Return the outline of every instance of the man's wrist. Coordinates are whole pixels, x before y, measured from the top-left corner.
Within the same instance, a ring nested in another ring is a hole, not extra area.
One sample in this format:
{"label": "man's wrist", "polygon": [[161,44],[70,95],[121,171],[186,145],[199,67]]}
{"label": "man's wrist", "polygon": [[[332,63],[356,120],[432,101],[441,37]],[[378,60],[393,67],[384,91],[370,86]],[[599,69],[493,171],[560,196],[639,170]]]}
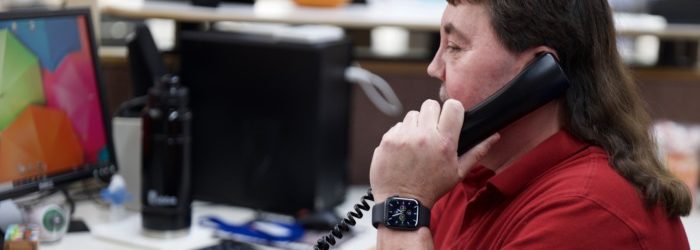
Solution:
{"label": "man's wrist", "polygon": [[433,249],[433,244],[432,235],[428,227],[422,227],[414,231],[402,231],[392,230],[382,225],[379,225],[377,233],[377,243],[378,249]]}

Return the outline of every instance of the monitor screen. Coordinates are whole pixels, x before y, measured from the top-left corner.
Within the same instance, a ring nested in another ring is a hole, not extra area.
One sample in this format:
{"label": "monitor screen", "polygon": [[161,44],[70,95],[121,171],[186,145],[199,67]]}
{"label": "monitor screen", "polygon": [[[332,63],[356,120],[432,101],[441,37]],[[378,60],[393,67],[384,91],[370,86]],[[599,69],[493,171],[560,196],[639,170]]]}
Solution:
{"label": "monitor screen", "polygon": [[95,58],[89,11],[85,10],[0,13],[0,199],[13,194],[18,195],[62,184],[79,179],[115,171],[112,149],[100,83]]}

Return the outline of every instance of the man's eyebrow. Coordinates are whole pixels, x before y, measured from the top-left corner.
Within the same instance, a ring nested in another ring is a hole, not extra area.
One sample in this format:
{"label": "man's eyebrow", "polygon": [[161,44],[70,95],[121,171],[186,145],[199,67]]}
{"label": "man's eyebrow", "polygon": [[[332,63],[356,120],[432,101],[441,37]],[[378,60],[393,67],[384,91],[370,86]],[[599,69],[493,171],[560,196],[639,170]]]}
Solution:
{"label": "man's eyebrow", "polygon": [[447,34],[454,34],[458,36],[463,39],[466,39],[467,37],[466,35],[459,30],[450,22],[449,22],[443,26],[444,32]]}

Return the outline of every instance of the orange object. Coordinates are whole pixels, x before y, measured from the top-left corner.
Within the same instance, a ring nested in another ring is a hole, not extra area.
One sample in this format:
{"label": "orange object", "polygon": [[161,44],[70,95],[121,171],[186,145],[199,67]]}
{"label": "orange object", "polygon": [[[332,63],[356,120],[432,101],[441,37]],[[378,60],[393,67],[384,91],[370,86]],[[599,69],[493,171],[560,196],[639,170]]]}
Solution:
{"label": "orange object", "polygon": [[320,7],[335,7],[340,6],[345,4],[349,1],[347,0],[294,0],[295,3],[299,5],[305,6]]}
{"label": "orange object", "polygon": [[52,174],[80,166],[84,160],[84,154],[78,138],[65,112],[55,109],[38,106],[29,106],[0,134],[0,182],[31,178],[48,174]]}

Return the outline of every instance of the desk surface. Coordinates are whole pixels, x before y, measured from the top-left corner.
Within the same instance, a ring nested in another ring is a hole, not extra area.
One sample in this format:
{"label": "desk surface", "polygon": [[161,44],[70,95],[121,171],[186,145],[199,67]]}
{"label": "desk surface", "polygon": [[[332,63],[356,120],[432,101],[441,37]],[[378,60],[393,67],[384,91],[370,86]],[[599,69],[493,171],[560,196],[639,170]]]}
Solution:
{"label": "desk surface", "polygon": [[[121,220],[114,222],[109,221],[109,210],[101,207],[93,202],[82,202],[77,205],[74,217],[84,220],[92,232],[88,233],[68,233],[60,242],[53,244],[42,244],[39,249],[46,250],[63,250],[86,249],[115,250],[144,250],[161,249],[165,250],[192,249],[197,249],[215,244],[218,240],[212,237],[213,230],[201,227],[194,222],[189,237],[170,240],[156,240],[138,236],[128,242],[111,239],[103,236],[111,232],[104,232],[105,226],[111,226],[108,224],[120,224],[113,228],[135,228],[133,232],[119,233],[138,235],[139,225],[130,225]],[[193,222],[205,215],[214,215],[224,220],[234,223],[243,223],[254,218],[255,212],[249,209],[197,202],[193,206]],[[369,216],[364,216],[354,228],[356,234],[341,245],[334,249],[346,250],[367,249],[375,245],[376,239],[376,231],[372,226]],[[345,215],[367,190],[367,186],[354,186],[349,189],[344,203],[336,208],[337,215]],[[140,217],[137,212],[128,212],[124,220],[139,221],[134,217]],[[258,246],[260,250],[275,249],[270,247]],[[152,244],[145,247],[144,242]]]}
{"label": "desk surface", "polygon": [[[442,13],[446,5],[445,1],[411,0],[389,0],[373,4],[351,4],[336,8],[316,8],[297,6],[290,0],[257,0],[255,4],[223,3],[218,8],[199,7],[193,6],[187,1],[172,1],[150,0],[129,1],[121,0],[102,0],[101,13],[132,18],[159,18],[193,22],[223,21],[266,22],[294,24],[322,24],[333,25],[348,28],[371,28],[379,26],[392,26],[405,28],[418,31],[439,31]],[[694,24],[670,24],[663,28],[656,27],[646,28],[637,26],[618,28],[618,34],[632,36],[649,35],[658,36],[665,39],[700,40],[700,25]],[[634,23],[644,23],[636,20],[626,20]],[[628,17],[636,15],[615,15]]]}
{"label": "desk surface", "polygon": [[[69,233],[61,241],[55,244],[47,245],[42,244],[40,248],[44,250],[62,250],[85,249],[118,250],[163,249],[173,250],[167,246],[173,242],[163,241],[160,247],[146,248],[98,238],[89,233]],[[223,219],[238,223],[246,221],[254,217],[254,212],[248,209],[217,205],[195,204],[193,214],[195,219],[203,215],[217,215]],[[376,230],[372,227],[369,216],[364,216],[355,227],[357,234],[335,249],[359,250],[368,249],[375,245],[376,239]],[[109,223],[106,218],[109,212],[93,203],[84,203],[78,204],[74,217],[83,219],[91,228]],[[692,249],[700,250],[700,209],[696,206],[689,217],[681,217]],[[367,187],[363,186],[354,186],[348,191],[345,202],[336,208],[336,212],[341,215],[347,213],[366,191]],[[204,246],[213,244],[216,240],[211,237],[212,232],[208,229],[197,228],[197,234],[192,241]],[[272,249],[264,246],[259,249]],[[132,212],[131,216],[138,215],[137,213]],[[697,198],[700,200],[700,192]]]}

